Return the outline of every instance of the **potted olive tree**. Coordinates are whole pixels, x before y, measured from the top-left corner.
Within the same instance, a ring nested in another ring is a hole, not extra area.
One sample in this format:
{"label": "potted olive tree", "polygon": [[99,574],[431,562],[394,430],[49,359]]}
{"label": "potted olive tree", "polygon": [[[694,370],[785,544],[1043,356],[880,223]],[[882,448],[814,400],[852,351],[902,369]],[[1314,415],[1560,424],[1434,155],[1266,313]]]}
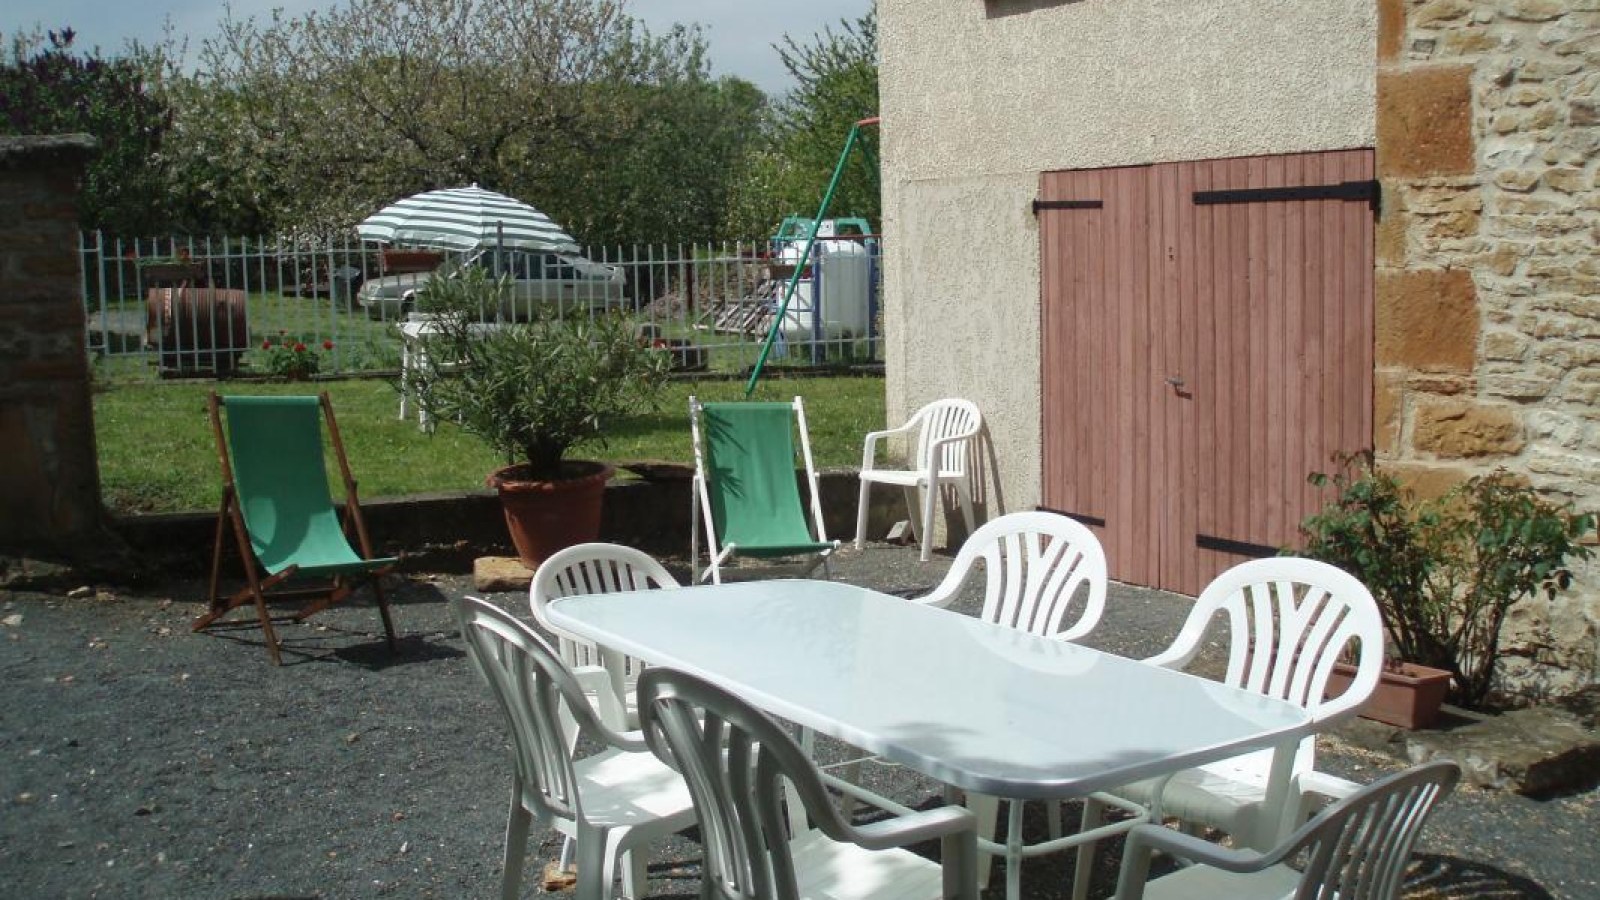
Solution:
{"label": "potted olive tree", "polygon": [[620,315],[537,316],[527,323],[483,324],[479,316],[501,309],[511,286],[507,278],[496,279],[470,268],[457,277],[433,279],[418,294],[418,307],[430,320],[421,338],[425,352],[402,388],[412,390],[422,408],[437,421],[454,422],[505,455],[509,465],[489,475],[488,484],[499,492],[511,537],[524,564],[532,568],[558,549],[598,537],[603,489],[614,469],[601,462],[566,459],[571,447],[604,438],[604,428],[617,419],[654,406],[671,360],[639,340],[632,324]]}
{"label": "potted olive tree", "polygon": [[1488,702],[1494,685],[1503,626],[1511,609],[1539,591],[1552,595],[1569,587],[1572,576],[1567,561],[1587,558],[1592,550],[1581,541],[1595,527],[1595,517],[1546,501],[1524,482],[1502,469],[1470,479],[1436,501],[1420,502],[1390,474],[1374,467],[1369,454],[1347,458],[1344,472],[1331,476],[1316,472],[1310,479],[1316,485],[1333,484],[1339,495],[1301,525],[1306,541],[1305,554],[1347,569],[1367,586],[1380,608],[1391,647],[1397,656],[1363,714],[1393,724],[1415,727],[1431,724],[1446,693],[1463,707],[1478,708]]}

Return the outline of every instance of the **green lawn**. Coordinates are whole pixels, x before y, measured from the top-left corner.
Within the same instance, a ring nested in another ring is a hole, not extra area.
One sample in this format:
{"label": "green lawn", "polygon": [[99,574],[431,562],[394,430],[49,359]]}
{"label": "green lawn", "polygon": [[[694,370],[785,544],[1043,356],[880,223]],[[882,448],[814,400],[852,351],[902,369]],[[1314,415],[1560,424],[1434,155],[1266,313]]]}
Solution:
{"label": "green lawn", "polygon": [[[95,417],[103,494],[109,507],[120,513],[214,510],[220,500],[219,464],[206,413],[206,397],[217,385],[212,382],[140,382],[109,385],[95,396]],[[305,384],[225,384],[222,392],[245,394],[303,394],[326,389],[331,396],[350,461],[364,498],[481,487],[486,474],[503,463],[477,439],[444,422],[431,435],[419,431],[414,418],[403,423],[397,419],[397,394],[385,380],[350,380]],[[764,379],[754,399],[805,398],[808,424],[817,466],[859,465],[862,437],[868,431],[884,427],[883,381],[877,378]],[[709,380],[701,383],[675,382],[666,389],[660,411],[610,428],[608,444],[578,447],[573,456],[618,461],[647,459],[692,462],[686,400],[692,392],[709,401],[743,399],[743,381]]]}

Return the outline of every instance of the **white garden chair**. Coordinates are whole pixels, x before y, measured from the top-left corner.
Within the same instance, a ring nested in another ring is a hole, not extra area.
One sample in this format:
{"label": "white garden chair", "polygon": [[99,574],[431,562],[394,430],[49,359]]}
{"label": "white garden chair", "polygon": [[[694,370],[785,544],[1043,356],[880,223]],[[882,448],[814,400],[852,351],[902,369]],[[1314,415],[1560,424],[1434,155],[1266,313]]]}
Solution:
{"label": "white garden chair", "polygon": [[[693,803],[680,776],[649,753],[642,740],[620,734],[597,720],[577,676],[530,627],[488,603],[468,596],[450,604],[475,667],[490,687],[510,727],[515,768],[504,856],[502,900],[518,900],[532,817],[577,841],[577,900],[609,899],[620,856],[628,857],[622,872],[624,896],[631,900],[646,894],[646,863],[641,844],[680,830],[694,823]],[[568,731],[574,728],[604,749],[578,760],[571,755]]]}
{"label": "white garden chair", "polygon": [[[964,587],[979,559],[984,562],[986,585],[981,619],[1045,637],[1076,641],[1090,633],[1103,614],[1108,582],[1107,565],[1103,549],[1092,532],[1077,521],[1056,513],[1037,511],[1008,514],[989,521],[966,540],[942,582],[930,593],[914,601],[941,608],[948,606]],[[1079,595],[1084,601],[1073,622],[1066,619]]]}
{"label": "white garden chair", "polygon": [[[739,698],[697,677],[657,666],[644,673],[639,684],[641,722],[647,743],[660,759],[683,774],[694,800],[704,852],[701,898],[795,900],[802,897],[841,900],[931,900],[946,897],[976,900],[974,820],[958,807],[941,807],[859,826],[852,825],[835,806],[817,770],[785,728]],[[907,850],[904,846],[940,838],[942,865]],[[816,828],[793,827],[783,801],[787,784],[789,800],[815,821]]]}
{"label": "white garden chair", "polygon": [[633,688],[645,665],[637,659],[603,649],[552,624],[546,611],[549,605],[567,596],[655,589],[673,589],[681,586],[654,558],[634,548],[606,543],[584,543],[558,551],[540,565],[529,588],[531,614],[539,624],[558,638],[559,656],[566,665],[575,668],[597,666],[605,668],[610,689],[597,691],[590,699],[605,724],[619,731],[638,728]]}
{"label": "white garden chair", "polygon": [[[981,432],[983,425],[981,414],[973,402],[957,399],[943,399],[924,405],[901,427],[866,434],[860,480],[856,548],[861,549],[864,545],[868,514],[868,494],[872,484],[899,485],[905,493],[913,530],[920,542],[922,562],[930,559],[936,497],[944,485],[952,486],[958,498],[968,533],[975,527],[972,503],[972,466],[976,448],[974,442]],[[876,469],[875,445],[883,437],[917,431],[909,470]]]}
{"label": "white garden chair", "polygon": [[[1435,762],[1394,774],[1362,789],[1329,807],[1269,852],[1229,849],[1155,825],[1136,825],[1127,838],[1115,900],[1315,900],[1336,897],[1340,900],[1397,900],[1414,844],[1433,807],[1451,791],[1460,776],[1455,763]],[[1146,882],[1150,857],[1157,850],[1194,863],[1171,874]],[[1299,871],[1285,863],[1304,852],[1306,863]]]}
{"label": "white garden chair", "polygon": [[[1315,730],[1320,731],[1354,714],[1375,688],[1383,663],[1383,631],[1379,611],[1370,593],[1356,578],[1330,565],[1308,559],[1281,557],[1247,561],[1219,575],[1202,593],[1170,648],[1145,662],[1176,669],[1184,668],[1197,656],[1213,616],[1224,614],[1231,633],[1224,683],[1299,705],[1309,713]],[[1107,793],[1151,807],[1152,818],[1175,816],[1188,828],[1215,827],[1258,847],[1276,840],[1292,822],[1290,809],[1268,809],[1268,788],[1272,783],[1274,752],[1263,750],[1178,773],[1158,794],[1159,779],[1140,782]],[[1357,670],[1349,687],[1336,698],[1323,697],[1334,662],[1352,653]],[[1315,734],[1302,740],[1288,775],[1299,779],[1314,771]],[[1101,825],[1105,805],[1091,798],[1084,803],[1083,830]],[[1079,847],[1079,872],[1093,863],[1094,843]],[[1078,878],[1075,900],[1081,900],[1089,879]]]}
{"label": "white garden chair", "polygon": [[[941,608],[947,607],[965,586],[980,558],[984,563],[986,586],[980,619],[1043,637],[1072,641],[1088,636],[1103,615],[1108,584],[1108,570],[1103,548],[1088,527],[1057,513],[1034,511],[1009,514],[989,521],[966,540],[942,582],[932,592],[913,601]],[[966,802],[978,818],[980,837],[992,839],[996,826],[999,798],[971,794]],[[1049,804],[1049,828],[1052,837],[1061,837],[1060,805]],[[980,884],[987,884],[989,854],[980,854]],[[847,765],[846,779],[855,779],[859,760]],[[1076,609],[1075,618],[1069,622],[1067,615]],[[1075,604],[1082,597],[1081,609]]]}

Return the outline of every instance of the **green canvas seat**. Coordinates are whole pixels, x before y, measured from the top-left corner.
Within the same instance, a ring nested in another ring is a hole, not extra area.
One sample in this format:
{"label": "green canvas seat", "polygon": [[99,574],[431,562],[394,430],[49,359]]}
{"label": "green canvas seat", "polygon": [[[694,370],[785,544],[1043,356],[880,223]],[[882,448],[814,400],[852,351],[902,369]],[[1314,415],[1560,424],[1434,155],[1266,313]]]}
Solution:
{"label": "green canvas seat", "polygon": [[[692,541],[696,580],[721,581],[721,563],[732,557],[773,558],[797,556],[812,556],[804,572],[823,564],[840,543],[827,539],[822,518],[818,484],[808,439],[802,400],[797,396],[793,402],[702,403],[690,397],[690,416],[696,466]],[[810,522],[796,481],[796,449],[794,435],[799,430],[800,450],[810,494]],[[709,562],[705,574],[698,572],[700,521],[704,520]]]}
{"label": "green canvas seat", "polygon": [[[342,599],[364,583],[373,586],[391,649],[395,638],[388,606],[378,578],[393,568],[396,558],[373,558],[349,469],[326,393],[316,396],[211,396],[210,408],[224,479],[224,498],[219,515],[209,594],[210,611],[193,624],[198,632],[241,604],[255,603],[274,663],[281,662],[278,641],[265,607],[264,590],[281,582],[332,579],[329,585],[284,593],[317,595],[320,599],[296,613],[299,620]],[[224,542],[230,519],[249,585],[225,599],[216,591]],[[343,523],[330,497],[321,434],[324,415],[346,489]],[[352,548],[346,529],[353,529],[362,551]],[[227,427],[225,435],[220,414],[226,409]]]}

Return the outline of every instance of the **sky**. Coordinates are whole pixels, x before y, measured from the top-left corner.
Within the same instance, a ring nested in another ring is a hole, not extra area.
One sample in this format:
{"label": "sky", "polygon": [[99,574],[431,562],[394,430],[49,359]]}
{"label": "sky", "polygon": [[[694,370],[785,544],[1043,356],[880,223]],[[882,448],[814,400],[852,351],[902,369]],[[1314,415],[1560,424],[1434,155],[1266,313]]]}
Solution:
{"label": "sky", "polygon": [[[827,26],[861,17],[871,8],[871,0],[631,0],[629,12],[657,32],[676,22],[697,22],[705,27],[713,76],[736,75],[775,95],[793,86],[772,47],[787,34],[803,43]],[[214,35],[222,14],[222,4],[216,0],[7,0],[0,4],[0,33],[8,35],[39,25],[51,30],[69,25],[79,32],[75,45],[86,50],[98,46],[107,53],[120,49],[129,38],[152,44],[162,37],[162,24],[169,16],[177,34],[189,37],[192,51],[204,38]],[[332,6],[331,0],[231,0],[235,17],[264,19],[273,7],[282,7],[289,15]]]}

